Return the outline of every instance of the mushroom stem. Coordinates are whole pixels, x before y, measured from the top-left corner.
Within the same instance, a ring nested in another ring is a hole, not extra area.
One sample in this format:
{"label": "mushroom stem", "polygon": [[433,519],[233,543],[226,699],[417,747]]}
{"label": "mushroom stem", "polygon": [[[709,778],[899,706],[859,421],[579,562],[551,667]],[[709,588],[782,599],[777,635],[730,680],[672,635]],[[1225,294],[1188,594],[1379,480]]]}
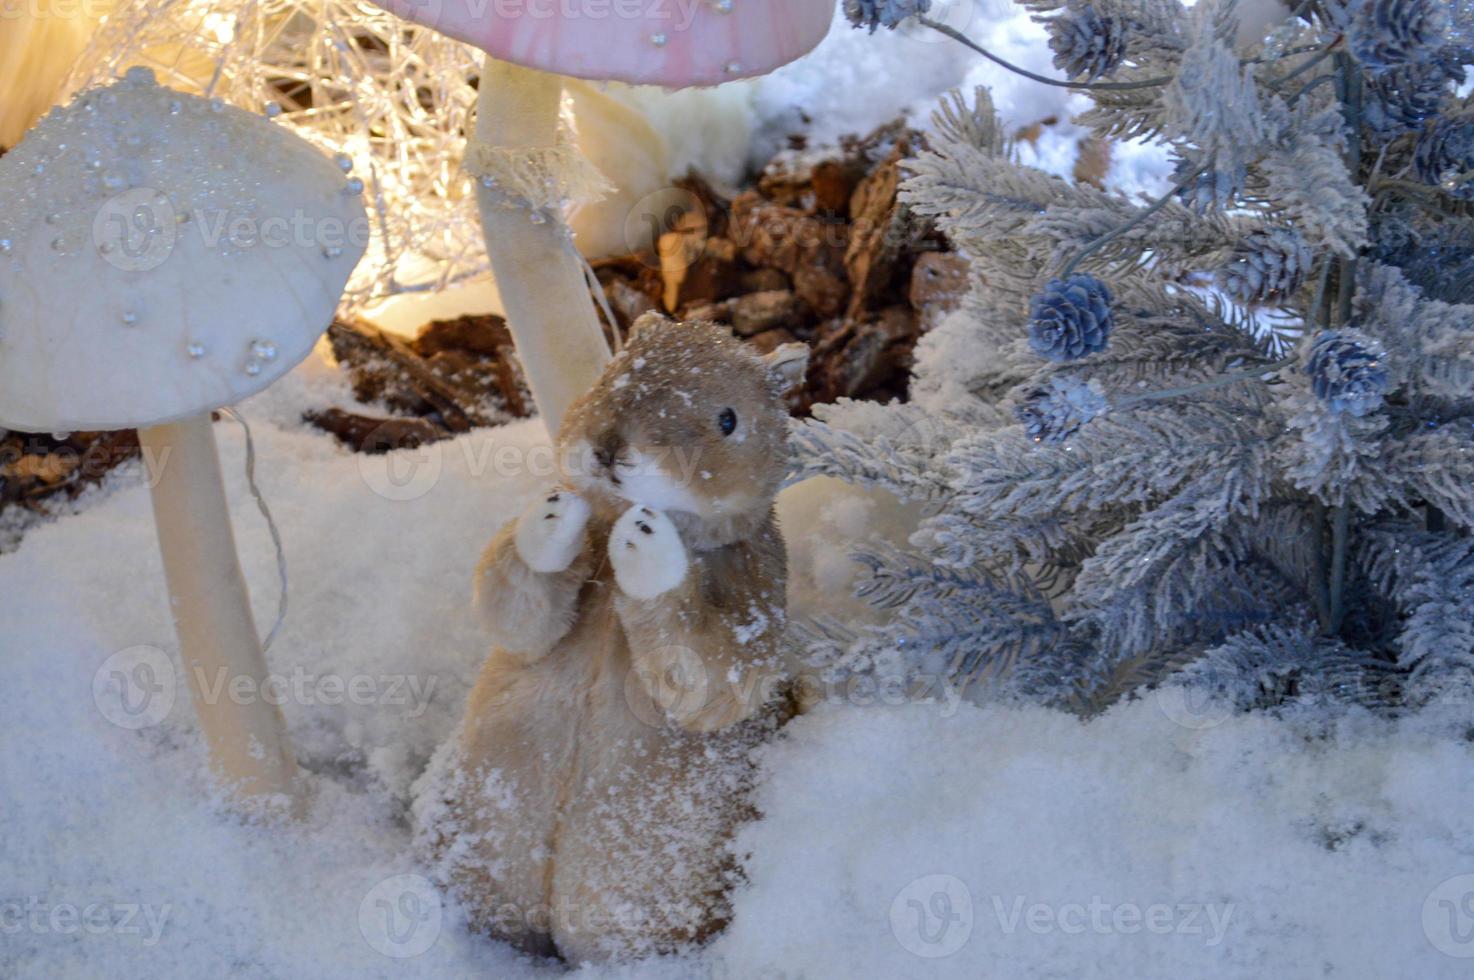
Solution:
{"label": "mushroom stem", "polygon": [[[565,410],[595,382],[611,355],[589,293],[581,262],[572,249],[569,230],[559,209],[534,211],[477,182],[477,195],[488,254],[510,331],[537,407],[550,434],[556,435]],[[558,145],[562,81],[559,76],[487,57],[480,79],[475,138],[486,145],[514,151],[548,149]]]}
{"label": "mushroom stem", "polygon": [[170,599],[185,672],[214,771],[245,803],[297,810],[296,765],[279,708],[267,698],[267,669],[237,554],[210,415],[206,413],[182,422],[142,429],[138,436],[153,473],[152,500]]}

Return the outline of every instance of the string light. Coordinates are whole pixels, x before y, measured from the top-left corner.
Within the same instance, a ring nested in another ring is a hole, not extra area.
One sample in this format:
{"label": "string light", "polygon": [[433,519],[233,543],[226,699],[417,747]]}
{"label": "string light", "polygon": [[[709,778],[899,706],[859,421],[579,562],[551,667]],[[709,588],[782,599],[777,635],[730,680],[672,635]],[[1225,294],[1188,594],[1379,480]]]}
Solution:
{"label": "string light", "polygon": [[355,194],[361,185],[371,220],[371,245],[346,292],[345,307],[351,312],[395,294],[437,291],[485,272],[488,267],[472,187],[459,168],[474,110],[481,53],[362,1],[330,0],[130,0],[105,21],[78,62],[68,86],[72,91],[114,78],[133,65],[153,68],[161,84],[262,113],[338,157],[340,166],[354,174],[345,187]]}

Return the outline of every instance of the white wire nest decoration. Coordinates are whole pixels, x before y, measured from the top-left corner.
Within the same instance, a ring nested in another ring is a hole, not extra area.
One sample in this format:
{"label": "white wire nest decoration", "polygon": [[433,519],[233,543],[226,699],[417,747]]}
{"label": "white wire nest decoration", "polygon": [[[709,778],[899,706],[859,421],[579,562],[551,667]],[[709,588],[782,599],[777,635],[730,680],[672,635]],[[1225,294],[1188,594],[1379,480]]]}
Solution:
{"label": "white wire nest decoration", "polygon": [[153,68],[161,84],[267,114],[329,152],[346,154],[364,183],[373,234],[368,253],[347,289],[343,306],[351,311],[396,294],[438,291],[489,269],[471,186],[460,167],[475,104],[480,55],[475,49],[401,20],[370,3],[353,0],[131,0],[106,19],[72,71],[69,91],[112,79],[134,64]]}

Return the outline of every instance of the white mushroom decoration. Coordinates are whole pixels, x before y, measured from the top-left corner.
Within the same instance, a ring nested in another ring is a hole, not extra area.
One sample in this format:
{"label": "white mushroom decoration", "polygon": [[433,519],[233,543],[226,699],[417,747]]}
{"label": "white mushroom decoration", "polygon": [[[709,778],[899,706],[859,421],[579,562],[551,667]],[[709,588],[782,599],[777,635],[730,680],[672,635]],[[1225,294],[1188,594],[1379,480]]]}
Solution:
{"label": "white mushroom decoration", "polygon": [[610,355],[587,291],[583,268],[562,215],[564,200],[585,196],[601,180],[560,133],[561,76],[677,87],[708,85],[764,74],[805,54],[824,39],[834,14],[834,0],[694,0],[688,3],[612,4],[604,0],[574,0],[562,3],[490,4],[477,0],[373,0],[394,13],[471,44],[488,53],[479,82],[476,133],[468,148],[464,167],[478,180],[478,198],[489,256],[510,327],[536,404],[549,430],[556,433],[565,409],[594,382]]}
{"label": "white mushroom decoration", "polygon": [[181,656],[214,769],[243,799],[293,799],[296,767],[278,708],[264,697],[234,699],[225,693],[241,677],[261,692],[267,670],[234,543],[210,415],[267,387],[306,356],[330,321],[368,234],[359,181],[306,142],[257,115],[161,87],[147,69],[133,69],[117,83],[84,92],[68,105],[51,111],[0,164],[0,378],[0,427],[36,432],[138,428],[151,474],[154,511]]}

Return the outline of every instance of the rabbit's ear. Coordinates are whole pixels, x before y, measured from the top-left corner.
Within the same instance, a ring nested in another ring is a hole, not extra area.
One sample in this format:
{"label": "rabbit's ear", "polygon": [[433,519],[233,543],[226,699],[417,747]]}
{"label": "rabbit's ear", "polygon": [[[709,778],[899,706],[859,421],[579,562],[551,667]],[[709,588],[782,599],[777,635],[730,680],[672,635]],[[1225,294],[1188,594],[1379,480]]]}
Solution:
{"label": "rabbit's ear", "polygon": [[805,378],[810,352],[809,346],[801,343],[788,343],[778,347],[763,357],[772,385],[779,394],[785,393],[802,384]]}
{"label": "rabbit's ear", "polygon": [[661,329],[673,323],[671,319],[656,311],[649,311],[639,316],[630,327],[626,340],[632,340],[646,332]]}

